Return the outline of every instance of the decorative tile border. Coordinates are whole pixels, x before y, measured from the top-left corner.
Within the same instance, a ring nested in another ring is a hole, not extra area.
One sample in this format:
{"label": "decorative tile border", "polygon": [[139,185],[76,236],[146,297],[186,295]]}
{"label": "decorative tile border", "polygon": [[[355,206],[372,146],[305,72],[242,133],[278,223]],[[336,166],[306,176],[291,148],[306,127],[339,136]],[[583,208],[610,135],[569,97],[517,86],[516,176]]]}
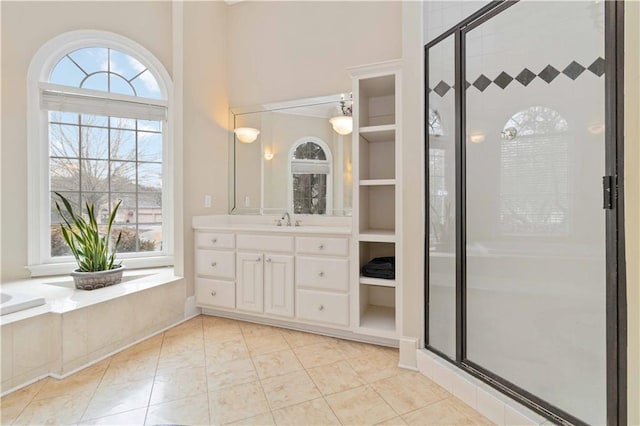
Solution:
{"label": "decorative tile border", "polygon": [[[599,57],[592,63],[587,68],[574,60],[561,71],[549,64],[537,74],[527,68],[525,68],[514,77],[503,71],[493,80],[481,73],[472,83],[467,81],[465,85],[468,90],[472,86],[483,93],[492,83],[504,90],[515,80],[526,88],[534,79],[539,78],[549,84],[561,74],[563,74],[572,80],[575,80],[587,70],[599,77],[604,76],[606,61],[601,57]],[[451,86],[442,80],[433,88],[428,88],[428,93],[435,92],[438,96],[443,97],[456,86]]]}

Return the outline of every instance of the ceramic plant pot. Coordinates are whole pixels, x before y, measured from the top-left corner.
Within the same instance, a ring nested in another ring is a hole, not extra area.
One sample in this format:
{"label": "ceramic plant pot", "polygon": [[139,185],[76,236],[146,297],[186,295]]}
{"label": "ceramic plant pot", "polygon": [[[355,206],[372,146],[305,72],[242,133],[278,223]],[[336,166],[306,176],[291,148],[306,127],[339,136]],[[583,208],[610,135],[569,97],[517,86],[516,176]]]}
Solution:
{"label": "ceramic plant pot", "polygon": [[73,277],[76,289],[91,290],[107,287],[121,282],[123,273],[125,268],[122,264],[111,270],[92,272],[81,272],[77,270],[73,271],[70,275]]}

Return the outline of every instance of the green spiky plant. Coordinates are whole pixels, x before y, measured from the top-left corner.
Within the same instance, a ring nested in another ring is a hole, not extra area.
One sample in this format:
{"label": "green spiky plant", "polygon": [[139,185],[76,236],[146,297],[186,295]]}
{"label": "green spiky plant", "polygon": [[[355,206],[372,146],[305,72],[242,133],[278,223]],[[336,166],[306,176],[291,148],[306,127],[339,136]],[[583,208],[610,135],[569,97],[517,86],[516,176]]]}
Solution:
{"label": "green spiky plant", "polygon": [[93,204],[85,203],[87,211],[88,219],[74,212],[73,208],[69,200],[59,193],[55,192],[63,204],[67,214],[64,214],[60,206],[56,200],[56,209],[63,221],[60,225],[62,234],[77,262],[80,272],[94,272],[110,270],[119,267],[121,264],[115,264],[115,255],[122,236],[121,231],[111,251],[110,248],[110,238],[112,225],[115,219],[117,211],[122,201],[118,202],[110,213],[105,235],[101,235],[97,221]]}

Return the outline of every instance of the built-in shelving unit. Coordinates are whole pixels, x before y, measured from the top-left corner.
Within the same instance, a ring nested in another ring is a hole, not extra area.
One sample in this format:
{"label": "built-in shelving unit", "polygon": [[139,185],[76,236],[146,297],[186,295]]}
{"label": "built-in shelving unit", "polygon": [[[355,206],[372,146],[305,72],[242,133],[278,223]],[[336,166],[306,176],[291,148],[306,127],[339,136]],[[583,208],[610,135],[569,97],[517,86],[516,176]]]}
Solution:
{"label": "built-in shelving unit", "polygon": [[[401,77],[399,60],[350,69],[353,82],[353,121],[354,195],[353,199],[354,219],[354,232],[353,245],[357,260],[353,268],[354,298],[357,305],[353,311],[352,323],[357,325],[359,333],[390,338],[399,338],[401,330],[401,245],[401,163],[401,126],[400,101],[399,97]],[[362,267],[375,257],[395,256],[395,279],[370,278],[361,275]]]}

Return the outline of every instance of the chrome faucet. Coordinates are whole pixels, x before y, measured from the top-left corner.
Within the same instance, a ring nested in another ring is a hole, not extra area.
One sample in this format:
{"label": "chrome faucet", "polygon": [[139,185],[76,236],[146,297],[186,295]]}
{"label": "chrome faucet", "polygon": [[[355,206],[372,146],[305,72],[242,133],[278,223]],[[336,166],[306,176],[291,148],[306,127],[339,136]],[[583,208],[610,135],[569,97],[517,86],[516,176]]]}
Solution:
{"label": "chrome faucet", "polygon": [[286,217],[286,226],[292,226],[290,215],[288,211],[286,212],[284,212],[281,218],[281,220],[285,220]]}

